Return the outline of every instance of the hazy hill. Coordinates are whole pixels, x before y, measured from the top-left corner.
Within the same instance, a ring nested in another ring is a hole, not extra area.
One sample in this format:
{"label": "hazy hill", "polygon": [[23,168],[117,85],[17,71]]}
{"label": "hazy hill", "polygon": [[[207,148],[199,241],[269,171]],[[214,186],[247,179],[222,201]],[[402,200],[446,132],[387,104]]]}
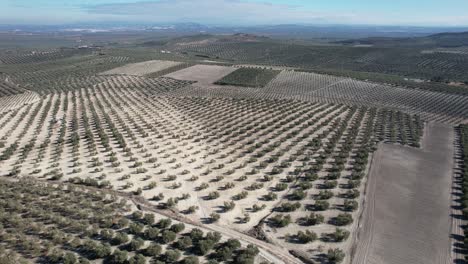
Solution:
{"label": "hazy hill", "polygon": [[423,37],[399,38],[377,37],[368,38],[360,39],[352,39],[343,41],[339,41],[335,43],[349,45],[363,45],[386,46],[409,46],[416,47],[414,46],[435,47],[453,47],[468,46],[468,32],[460,32],[456,33],[440,33],[427,36]]}

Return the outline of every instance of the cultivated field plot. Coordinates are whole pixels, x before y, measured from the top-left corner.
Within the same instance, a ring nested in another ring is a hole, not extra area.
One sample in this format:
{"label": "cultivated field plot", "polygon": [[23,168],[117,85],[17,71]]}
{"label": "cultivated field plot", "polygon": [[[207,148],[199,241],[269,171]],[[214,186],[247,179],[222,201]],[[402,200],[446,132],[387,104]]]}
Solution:
{"label": "cultivated field plot", "polygon": [[[311,93],[319,89],[322,89],[336,84],[344,80],[348,80],[345,78],[337,77],[326,75],[311,73],[298,72],[290,71],[283,71],[265,87],[265,92],[275,94],[283,94],[287,96],[297,96],[306,95]],[[289,88],[293,87],[294,89]]]}
{"label": "cultivated field plot", "polygon": [[399,109],[405,111],[417,113],[430,120],[455,124],[468,119],[468,96],[447,94],[435,92],[401,88],[390,86],[375,84],[348,79],[318,90],[311,94],[311,97],[323,102],[348,103],[360,105],[367,105],[380,106]]}
{"label": "cultivated field plot", "polygon": [[[250,256],[243,261],[235,258],[246,250],[209,243],[207,252],[198,253],[199,241],[172,243],[190,236],[177,234],[162,249],[163,254],[151,259],[165,261],[171,251],[179,251],[186,257],[196,257],[203,263],[210,257],[226,263],[259,263],[264,260],[276,263],[301,263],[300,259],[322,263],[350,262],[364,201],[364,193],[371,158],[380,142],[395,143],[397,149],[407,149],[411,153],[426,153],[428,146],[418,150],[426,120],[440,119],[448,123],[467,119],[467,97],[456,95],[394,87],[332,76],[286,70],[278,71],[209,65],[176,64],[154,72],[145,72],[146,68],[163,67],[164,60],[151,61],[134,68],[126,64],[137,59],[114,53],[107,55],[79,56],[0,69],[22,87],[41,92],[41,97],[32,91],[0,98],[0,174],[13,181],[20,177],[32,177],[37,181],[74,186],[86,195],[96,191],[125,197],[142,208],[177,220],[210,231],[220,232],[224,239],[237,236],[244,248],[251,242],[259,247],[258,257]],[[145,249],[152,243],[159,243],[169,228],[147,223],[144,217],[121,211],[120,215],[129,220],[129,227],[124,229],[98,224],[95,231],[80,229],[76,235],[64,222],[65,215],[42,222],[49,229],[63,225],[69,241],[76,236],[82,241],[78,244],[79,251],[64,247],[59,250],[91,259],[96,263],[121,253],[115,249],[129,251],[127,258],[146,253]],[[232,82],[239,86],[213,84],[246,69],[254,77],[266,70],[269,78],[262,78],[262,87],[243,87],[238,85],[256,86],[253,79]],[[108,214],[96,220],[90,212],[83,220],[84,226],[114,217]],[[93,255],[88,247],[99,242],[106,255]],[[113,238],[124,232],[131,241],[113,245]],[[127,71],[108,75],[98,74],[123,65]],[[46,244],[42,236],[32,239],[40,244],[40,253]],[[29,252],[18,246],[20,255],[30,258]],[[31,199],[19,200],[23,207]],[[38,236],[25,231],[23,236]],[[150,228],[159,228],[155,236]],[[46,198],[34,201],[42,204]],[[9,236],[7,241],[17,241]]]}
{"label": "cultivated field plot", "polygon": [[[204,84],[177,90],[170,94],[177,96],[185,96],[239,98],[276,99],[289,99],[313,102],[332,103],[363,106],[382,107],[403,111],[420,115],[426,120],[455,124],[468,121],[468,96],[397,87],[326,75],[291,71],[283,71],[264,87],[260,89],[252,87],[210,85],[208,81]],[[189,76],[182,76],[189,80]]]}
{"label": "cultivated field plot", "polygon": [[182,97],[194,97],[215,98],[219,98],[252,99],[268,99],[270,100],[275,98],[280,99],[284,99],[284,97],[271,95],[272,96],[267,96],[263,90],[263,89],[254,88],[250,87],[230,86],[226,85],[192,85],[179,89],[166,93],[167,96]]}
{"label": "cultivated field plot", "polygon": [[73,90],[94,85],[104,80],[107,76],[96,76],[99,73],[128,63],[129,58],[121,56],[89,55],[85,56],[76,56],[49,61],[44,61],[26,64],[4,65],[0,65],[0,70],[9,76],[10,81],[18,85],[23,88],[34,91],[42,95],[47,94],[52,92]]}
{"label": "cultivated field plot", "polygon": [[61,49],[31,50],[26,50],[4,51],[0,51],[0,64],[5,64],[9,65],[18,64],[25,64],[41,62],[55,60],[81,55],[87,55],[91,54],[91,50],[77,49],[72,49],[65,48]]}
{"label": "cultivated field plot", "polygon": [[454,164],[453,159],[454,151],[453,147],[454,135],[452,126],[429,123],[427,127],[421,150],[392,145],[380,145],[374,156],[372,168],[369,177],[367,200],[355,258],[354,263],[384,264],[423,263],[445,264],[454,263],[451,259],[451,218],[450,214],[451,196],[451,184]]}
{"label": "cultivated field plot", "polygon": [[173,72],[179,71],[185,68],[187,68],[192,66],[195,64],[184,62],[180,62],[180,63],[176,65],[165,69],[157,72],[150,73],[145,75],[145,77],[152,78],[156,78],[161,77],[165,75],[169,74]]}
{"label": "cultivated field plot", "polygon": [[130,64],[110,70],[102,73],[102,75],[115,75],[117,74],[143,76],[149,74],[156,73],[167,69],[172,68],[181,64],[181,62],[170,61],[152,60],[153,61],[148,61]]}
{"label": "cultivated field plot", "polygon": [[463,47],[445,48],[438,48],[430,50],[424,50],[420,53],[427,54],[441,53],[454,54],[463,55],[468,56],[468,47],[466,46],[461,46]]}
{"label": "cultivated field plot", "polygon": [[189,264],[202,263],[210,260],[219,262],[250,263],[265,261],[278,261],[269,253],[245,242],[211,230],[169,219],[157,213],[152,212],[150,207],[146,210],[138,210],[135,205],[143,207],[139,202],[112,192],[104,191],[69,185],[58,185],[39,183],[29,179],[18,182],[10,182],[0,178],[0,205],[2,209],[0,236],[2,242],[0,246],[0,264],[30,263],[32,259],[40,263],[103,263],[140,263],[178,263]]}
{"label": "cultivated field plot", "polygon": [[265,93],[282,95],[287,98],[312,101],[316,100],[327,103],[344,103],[349,104],[391,108],[420,114],[426,119],[456,124],[462,121],[468,119],[468,96],[449,94],[396,87],[360,81],[347,78],[342,78],[326,75],[283,71],[279,76],[265,87]]}
{"label": "cultivated field plot", "polygon": [[385,109],[271,99],[201,98],[164,96],[168,90],[185,89],[191,83],[170,78],[148,79],[161,87],[157,89],[145,77],[113,76],[95,86],[47,95],[42,100],[11,113],[19,118],[4,117],[0,121],[5,124],[0,129],[2,147],[0,156],[0,172],[4,177],[32,176],[42,180],[64,181],[103,189],[115,189],[148,199],[151,204],[165,210],[173,210],[200,224],[213,224],[213,228],[225,227],[265,237],[308,258],[313,258],[321,261],[345,258],[352,241],[349,237],[356,227],[369,156],[376,142],[385,141],[418,146],[422,134],[423,123],[419,117]]}
{"label": "cultivated field plot", "polygon": [[[17,109],[30,104],[40,101],[40,97],[37,93],[33,92],[24,92],[24,93],[13,95],[2,97],[0,97],[0,114],[4,114],[9,111]],[[2,116],[2,118],[4,117],[6,116]]]}
{"label": "cultivated field plot", "polygon": [[280,71],[263,68],[258,68],[254,67],[252,68],[240,68],[219,80],[214,84],[223,85],[230,85],[250,87],[255,87],[260,88],[266,85],[274,78],[280,73]]}
{"label": "cultivated field plot", "polygon": [[430,80],[433,76],[445,76],[450,79],[462,81],[468,77],[466,69],[468,60],[467,55],[461,53],[467,50],[462,48],[457,52],[422,52],[428,48],[423,46],[418,48],[398,47],[358,47],[331,45],[304,45],[300,43],[274,42],[268,40],[252,42],[246,41],[208,41],[200,41],[187,45],[170,45],[166,48],[175,52],[184,52],[208,57],[221,59],[239,64],[270,65],[276,65],[280,67],[311,69],[331,69],[335,71],[347,71],[381,73],[403,76],[408,76]]}
{"label": "cultivated field plot", "polygon": [[235,71],[237,68],[230,67],[211,65],[197,65],[172,73],[165,75],[165,77],[168,77],[181,80],[186,80],[193,81],[197,82],[197,86],[202,85],[210,85],[214,83],[214,82]]}
{"label": "cultivated field plot", "polygon": [[9,96],[22,93],[26,91],[25,89],[22,89],[15,84],[10,81],[9,77],[4,75],[0,74],[0,97]]}

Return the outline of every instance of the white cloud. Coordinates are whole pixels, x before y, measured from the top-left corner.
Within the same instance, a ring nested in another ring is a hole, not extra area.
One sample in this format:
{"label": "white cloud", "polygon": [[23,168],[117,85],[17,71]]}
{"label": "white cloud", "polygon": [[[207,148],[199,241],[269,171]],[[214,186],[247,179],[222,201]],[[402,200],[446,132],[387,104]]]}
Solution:
{"label": "white cloud", "polygon": [[97,5],[85,7],[88,12],[96,14],[110,14],[136,18],[157,22],[178,21],[184,21],[220,23],[252,24],[272,24],[305,22],[309,23],[346,21],[353,20],[354,16],[351,14],[346,15],[338,14],[327,14],[312,10],[309,10],[298,6],[253,2],[237,0],[162,0],[160,1]]}
{"label": "white cloud", "polygon": [[[312,24],[360,24],[393,25],[449,26],[460,25],[468,25],[468,15],[461,11],[449,13],[445,12],[431,13],[427,11],[415,12],[409,9],[377,10],[373,11],[356,8],[352,10],[328,11],[311,7],[276,4],[251,0],[96,0],[79,0],[74,1],[56,0],[39,0],[30,7],[30,0],[8,0],[4,2],[0,1],[0,23],[62,23],[85,22],[133,22],[156,23],[193,22],[205,24],[226,24],[239,25],[268,24],[272,25],[279,24],[307,23]],[[311,2],[316,1],[333,1],[331,0],[306,0]]]}

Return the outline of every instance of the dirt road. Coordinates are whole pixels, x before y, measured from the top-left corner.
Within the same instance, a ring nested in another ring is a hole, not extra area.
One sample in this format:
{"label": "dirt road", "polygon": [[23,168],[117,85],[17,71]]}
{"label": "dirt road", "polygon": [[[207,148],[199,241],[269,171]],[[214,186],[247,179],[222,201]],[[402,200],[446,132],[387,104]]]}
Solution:
{"label": "dirt road", "polygon": [[207,225],[191,220],[177,213],[170,210],[161,210],[152,205],[144,199],[140,199],[126,193],[118,192],[121,195],[130,198],[135,205],[140,209],[153,212],[176,220],[187,224],[200,227],[210,231],[215,231],[227,236],[238,239],[246,243],[255,245],[259,248],[261,256],[269,261],[269,262],[277,264],[301,264],[301,261],[293,256],[286,250],[275,245],[270,244],[229,228],[214,224]]}
{"label": "dirt road", "polygon": [[357,249],[353,259],[353,263],[398,264],[426,264],[430,263],[445,264],[451,263],[451,201],[451,185],[454,163],[453,159],[454,151],[454,129],[448,125],[428,123],[422,145],[424,149],[419,149],[387,144],[381,144],[374,156],[373,165],[370,172],[366,202],[357,242]]}

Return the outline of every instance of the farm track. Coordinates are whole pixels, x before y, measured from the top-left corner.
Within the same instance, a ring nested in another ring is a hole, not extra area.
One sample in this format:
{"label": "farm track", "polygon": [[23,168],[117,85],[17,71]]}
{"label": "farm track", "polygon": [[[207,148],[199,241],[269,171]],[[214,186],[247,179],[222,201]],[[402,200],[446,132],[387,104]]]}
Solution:
{"label": "farm track", "polygon": [[[373,155],[371,166],[369,170],[368,179],[366,186],[365,196],[364,201],[364,208],[361,213],[358,228],[353,247],[351,254],[351,259],[350,263],[368,263],[369,249],[373,242],[373,236],[371,235],[374,231],[374,221],[363,221],[364,218],[374,215],[375,211],[375,191],[371,191],[376,189],[377,180],[370,178],[370,173],[374,170],[379,168],[375,168],[374,161],[380,159],[382,154],[381,148],[378,147],[377,151]],[[362,253],[359,255],[355,255],[358,247],[362,248]],[[361,239],[364,235],[365,239]]]}

